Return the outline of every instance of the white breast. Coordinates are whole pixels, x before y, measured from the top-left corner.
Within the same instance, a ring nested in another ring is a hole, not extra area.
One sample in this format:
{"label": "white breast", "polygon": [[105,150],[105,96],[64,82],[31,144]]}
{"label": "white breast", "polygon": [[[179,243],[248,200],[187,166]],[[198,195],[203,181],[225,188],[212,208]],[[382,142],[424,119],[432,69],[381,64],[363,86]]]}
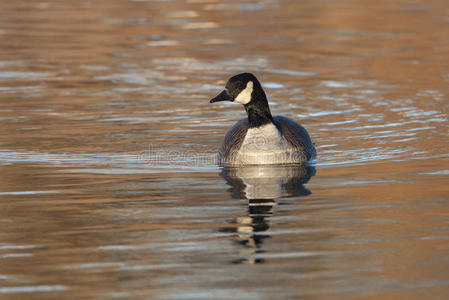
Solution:
{"label": "white breast", "polygon": [[237,154],[236,159],[236,164],[275,164],[290,163],[292,158],[291,157],[293,150],[286,142],[274,124],[270,123],[256,128],[249,128],[242,144]]}
{"label": "white breast", "polygon": [[241,151],[245,151],[266,152],[268,151],[267,147],[273,148],[277,148],[282,147],[283,143],[282,137],[277,129],[274,124],[270,123],[259,127],[253,128],[249,128],[247,132],[244,140],[241,147]]}

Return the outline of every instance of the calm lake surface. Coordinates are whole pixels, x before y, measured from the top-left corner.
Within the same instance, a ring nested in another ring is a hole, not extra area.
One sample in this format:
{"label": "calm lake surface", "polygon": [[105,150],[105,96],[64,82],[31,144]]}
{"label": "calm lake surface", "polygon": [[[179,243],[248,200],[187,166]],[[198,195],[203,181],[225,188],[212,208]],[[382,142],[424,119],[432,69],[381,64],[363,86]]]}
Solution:
{"label": "calm lake surface", "polygon": [[[0,1],[0,299],[449,299],[449,5],[447,0],[417,1],[230,1],[200,0],[176,1]],[[221,90],[229,77],[241,72],[253,72],[259,77],[269,98],[273,114],[294,118],[307,128],[317,146],[318,158],[309,166],[218,168],[214,156],[227,130],[246,114],[240,104],[208,103]]]}

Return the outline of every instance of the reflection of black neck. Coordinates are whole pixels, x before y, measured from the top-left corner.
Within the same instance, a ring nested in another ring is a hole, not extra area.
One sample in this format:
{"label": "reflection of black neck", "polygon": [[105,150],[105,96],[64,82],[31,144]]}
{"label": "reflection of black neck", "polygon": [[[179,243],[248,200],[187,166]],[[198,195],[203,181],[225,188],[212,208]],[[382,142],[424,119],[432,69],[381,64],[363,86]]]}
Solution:
{"label": "reflection of black neck", "polygon": [[271,236],[263,232],[269,230],[269,225],[266,219],[272,216],[272,210],[275,203],[274,199],[248,199],[248,216],[250,219],[250,223],[244,223],[244,226],[251,226],[252,230],[245,238],[238,241],[241,244],[249,248],[260,248],[262,244],[264,239],[268,238]]}
{"label": "reflection of black neck", "polygon": [[248,215],[252,221],[250,225],[253,229],[254,235],[253,233],[253,238],[257,247],[259,247],[262,243],[265,238],[270,237],[268,235],[260,233],[269,230],[269,224],[265,218],[271,217],[273,213],[272,210],[275,203],[274,199],[248,199]]}
{"label": "reflection of black neck", "polygon": [[255,221],[257,221],[257,219],[261,219],[263,222],[263,218],[272,216],[272,209],[275,203],[275,199],[248,199],[248,213],[251,218]]}
{"label": "reflection of black neck", "polygon": [[256,82],[254,91],[252,93],[250,102],[244,106],[248,116],[248,122],[250,127],[257,127],[272,122],[272,117],[266,96],[262,88]]}

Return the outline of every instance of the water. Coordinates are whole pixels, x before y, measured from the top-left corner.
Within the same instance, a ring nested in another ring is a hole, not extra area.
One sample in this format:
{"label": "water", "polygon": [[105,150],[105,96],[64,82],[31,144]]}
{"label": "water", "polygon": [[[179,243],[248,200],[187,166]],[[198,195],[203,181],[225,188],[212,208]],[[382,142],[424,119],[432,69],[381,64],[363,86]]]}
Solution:
{"label": "water", "polygon": [[[449,22],[447,1],[292,1],[226,2],[193,0],[189,1],[4,1],[0,2],[0,299],[323,299],[334,298],[447,299],[449,284],[449,184],[448,118],[449,96]],[[221,90],[229,76],[245,71],[255,72],[266,89],[273,114],[295,118],[308,129],[317,147],[318,159],[310,166],[232,168],[222,169],[215,166],[215,153],[227,129],[245,115],[240,105],[207,102]]]}

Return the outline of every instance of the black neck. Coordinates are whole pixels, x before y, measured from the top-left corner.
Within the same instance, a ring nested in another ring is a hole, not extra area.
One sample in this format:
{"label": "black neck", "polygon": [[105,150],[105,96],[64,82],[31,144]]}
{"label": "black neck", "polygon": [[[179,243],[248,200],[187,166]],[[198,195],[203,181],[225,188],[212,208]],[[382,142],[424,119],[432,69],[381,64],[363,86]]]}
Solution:
{"label": "black neck", "polygon": [[264,125],[272,122],[272,117],[265,94],[261,88],[259,92],[253,91],[252,98],[251,102],[250,102],[244,106],[248,116],[249,127],[256,127]]}

